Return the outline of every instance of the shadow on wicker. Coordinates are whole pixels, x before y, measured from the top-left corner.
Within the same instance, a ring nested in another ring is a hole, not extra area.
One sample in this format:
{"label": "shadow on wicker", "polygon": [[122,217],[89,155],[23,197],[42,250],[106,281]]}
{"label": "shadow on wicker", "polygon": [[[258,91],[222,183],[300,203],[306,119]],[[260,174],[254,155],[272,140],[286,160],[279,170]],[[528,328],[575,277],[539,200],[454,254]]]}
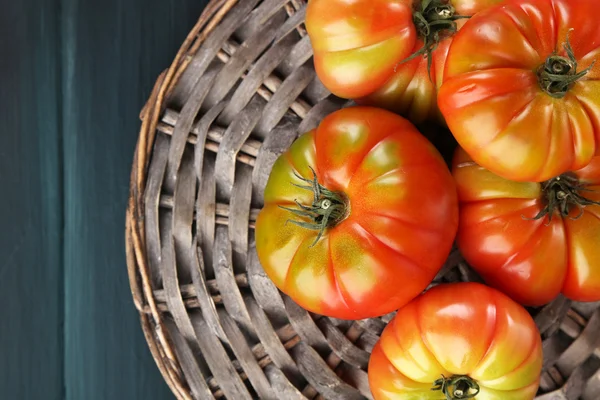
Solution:
{"label": "shadow on wicker", "polygon": [[[369,320],[345,321],[310,314],[280,293],[268,279],[257,260],[253,236],[254,222],[263,200],[262,193],[273,162],[299,134],[315,127],[324,116],[348,104],[330,95],[317,79],[312,64],[312,50],[303,25],[305,6],[304,0],[212,0],[177,54],[172,66],[161,75],[141,115],[142,125],[131,176],[131,195],[127,215],[127,262],[133,297],[149,347],[164,378],[178,399],[358,399],[371,398],[366,372],[370,351],[391,315]],[[561,297],[543,309],[531,310],[543,336],[545,360],[539,399],[600,399],[600,304],[574,304]],[[434,283],[479,280],[454,250]]]}

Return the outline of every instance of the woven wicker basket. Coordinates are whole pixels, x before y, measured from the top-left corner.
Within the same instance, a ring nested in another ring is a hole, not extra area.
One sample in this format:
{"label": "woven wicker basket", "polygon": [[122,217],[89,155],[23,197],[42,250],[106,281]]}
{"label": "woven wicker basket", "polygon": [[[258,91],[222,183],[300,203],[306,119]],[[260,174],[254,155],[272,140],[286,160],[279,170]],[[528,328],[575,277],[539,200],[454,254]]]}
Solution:
{"label": "woven wicker basket", "polygon": [[[308,313],[278,291],[263,272],[254,249],[253,224],[262,203],[262,193],[273,162],[298,135],[314,127],[326,115],[346,105],[345,101],[331,96],[314,75],[311,46],[303,25],[305,6],[304,0],[212,0],[178,53],[171,67],[161,75],[141,116],[143,122],[134,160],[126,231],[128,272],[135,304],[140,313],[143,331],[160,371],[178,399],[356,399],[371,398],[366,372],[370,351],[392,315],[362,321],[342,321]],[[543,336],[545,360],[539,399],[600,400],[600,304],[575,304],[561,297],[544,308],[531,311]],[[455,250],[433,283],[478,279]]]}

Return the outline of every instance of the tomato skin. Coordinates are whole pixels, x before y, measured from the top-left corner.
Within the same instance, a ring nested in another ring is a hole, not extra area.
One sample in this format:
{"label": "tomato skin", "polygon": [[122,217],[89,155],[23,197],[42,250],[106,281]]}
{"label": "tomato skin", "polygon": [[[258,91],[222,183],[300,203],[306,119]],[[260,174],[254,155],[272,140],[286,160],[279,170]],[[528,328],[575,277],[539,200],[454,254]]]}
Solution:
{"label": "tomato skin", "polygon": [[392,73],[394,66],[409,55],[415,42],[416,33],[412,19],[412,9],[406,0],[311,0],[307,5],[306,25],[314,51],[314,61],[316,72],[326,87],[336,95],[345,98],[354,98],[364,96],[374,91],[388,80]]}
{"label": "tomato skin", "polygon": [[432,391],[433,382],[444,376],[467,375],[479,384],[481,392],[475,397],[479,400],[504,399],[529,400],[534,398],[538,388],[542,365],[542,345],[540,336],[534,321],[525,309],[500,292],[484,285],[470,282],[439,285],[429,290],[400,309],[397,314],[384,330],[371,355],[368,370],[370,387],[375,400],[426,399],[438,400],[444,397],[440,391]]}
{"label": "tomato skin", "polygon": [[[420,56],[404,63],[409,56],[423,47],[423,40],[419,36],[413,20],[413,11],[422,0],[311,0],[307,5],[306,25],[314,51],[314,63],[317,74],[325,86],[334,94],[343,98],[355,99],[359,105],[374,106],[387,109],[405,116],[416,124],[432,118],[444,122],[437,105],[437,91],[441,85],[447,51],[452,40],[451,34],[442,40],[432,54],[431,74],[427,71],[427,57]],[[450,0],[449,4],[455,8],[458,15],[468,16],[505,0]],[[465,20],[457,20],[458,27],[462,26]]]}
{"label": "tomato skin", "polygon": [[[406,120],[385,110],[367,107],[352,107],[340,110],[326,117],[316,129],[303,135],[275,162],[264,192],[265,204],[256,221],[256,246],[259,259],[265,271],[278,288],[304,308],[319,314],[345,319],[359,319],[382,315],[397,309],[423,291],[442,266],[451,248],[458,225],[458,206],[456,192],[451,174],[437,150]],[[344,193],[349,203],[349,216],[335,226],[328,228],[320,240],[312,247],[318,233],[285,221],[296,216],[279,206],[294,207],[294,199],[309,206],[313,198],[313,192],[292,185],[303,183],[294,175],[294,171],[308,179],[313,178],[310,166],[315,170],[318,181],[328,190]]]}
{"label": "tomato skin", "polygon": [[[533,182],[518,182],[505,179],[474,163],[464,150],[458,149],[455,155],[453,170],[460,202],[460,219],[457,243],[465,259],[484,279],[490,285],[502,291],[523,305],[538,306],[548,303],[561,293],[575,301],[599,301],[600,295],[600,205],[591,205],[585,207],[580,218],[574,219],[580,211],[572,209],[568,219],[555,212],[551,221],[546,218],[532,220],[544,207],[541,184]],[[600,157],[595,157],[589,165],[573,173],[579,178],[579,182],[595,192],[581,192],[589,200],[600,201]]]}
{"label": "tomato skin", "polygon": [[[356,99],[357,104],[381,107],[405,116],[415,123],[420,123],[430,119],[441,123],[445,122],[437,104],[437,92],[441,85],[446,57],[452,38],[447,38],[440,43],[435,51],[431,55],[432,59],[431,68],[428,74],[428,62],[426,57],[418,57],[405,63],[395,66],[396,70],[385,83],[372,93],[367,96]],[[419,50],[423,45],[423,41],[418,39],[411,53]]]}
{"label": "tomato skin", "polygon": [[562,99],[553,97],[543,91],[538,81],[538,70],[556,50],[559,56],[567,56],[563,47],[569,34],[569,40],[578,63],[577,72],[582,71],[600,57],[600,25],[590,18],[597,10],[597,0],[513,0],[501,5],[485,10],[472,17],[454,37],[445,66],[444,82],[439,92],[438,103],[448,126],[459,143],[480,165],[507,179],[526,182],[541,182],[566,172],[583,168],[600,150],[600,62],[570,88]]}

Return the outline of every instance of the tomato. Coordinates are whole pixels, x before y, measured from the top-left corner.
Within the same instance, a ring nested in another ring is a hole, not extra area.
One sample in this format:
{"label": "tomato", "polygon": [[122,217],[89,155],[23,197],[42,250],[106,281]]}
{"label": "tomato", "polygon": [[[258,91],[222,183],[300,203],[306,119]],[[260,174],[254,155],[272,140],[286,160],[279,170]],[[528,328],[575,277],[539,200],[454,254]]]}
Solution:
{"label": "tomato", "polygon": [[440,285],[431,289],[402,308],[384,330],[371,355],[368,370],[370,387],[375,400],[412,399],[465,399],[474,397],[478,400],[525,400],[534,399],[539,383],[542,366],[542,345],[540,335],[533,320],[525,309],[500,292],[481,284],[471,282]]}
{"label": "tomato", "polygon": [[455,156],[453,172],[456,180],[461,208],[458,238],[457,242],[467,262],[491,285],[501,290],[522,304],[536,306],[547,303],[561,293],[576,301],[600,301],[600,156],[594,158],[588,166],[573,173],[569,173],[542,183],[518,182],[507,180],[474,163],[464,150],[459,149]]}
{"label": "tomato", "polygon": [[445,68],[444,82],[439,93],[438,102],[448,126],[461,146],[482,166],[507,179],[526,182],[531,181],[542,182],[566,172],[583,168],[600,150],[600,62],[594,63],[600,56],[600,25],[590,16],[596,14],[598,5],[597,0],[513,0],[503,5],[482,11],[468,21],[454,38],[450,48]]}
{"label": "tomato", "polygon": [[[331,92],[340,97],[354,99],[360,104],[382,107],[406,116],[416,123],[420,123],[429,118],[442,119],[437,106],[437,90],[441,84],[444,64],[453,31],[462,25],[465,18],[503,0],[310,0],[307,7],[306,25],[314,50],[314,62],[317,73],[323,83]],[[411,54],[418,55],[407,61]]]}
{"label": "tomato", "polygon": [[257,219],[255,232],[258,257],[265,271],[278,288],[307,310],[323,315],[346,319],[359,319],[382,315],[397,309],[423,291],[443,265],[454,240],[458,223],[458,206],[456,192],[451,174],[438,151],[406,120],[388,111],[367,107],[353,107],[340,110],[326,117],[316,129],[300,136],[275,162],[264,192],[264,206]]}

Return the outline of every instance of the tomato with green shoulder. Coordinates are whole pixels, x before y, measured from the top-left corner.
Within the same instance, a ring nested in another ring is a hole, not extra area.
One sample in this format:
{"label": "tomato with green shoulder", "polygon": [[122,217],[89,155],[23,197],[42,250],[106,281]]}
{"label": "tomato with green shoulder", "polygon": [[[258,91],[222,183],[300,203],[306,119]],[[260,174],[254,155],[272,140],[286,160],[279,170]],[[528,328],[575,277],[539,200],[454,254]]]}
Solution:
{"label": "tomato with green shoulder", "polygon": [[480,400],[533,400],[539,386],[542,365],[542,344],[539,332],[532,318],[524,308],[499,291],[478,283],[464,283],[442,284],[431,289],[401,308],[384,330],[371,355],[368,368],[369,384],[375,400],[427,399],[436,400],[444,399],[449,400],[475,399]]}
{"label": "tomato with green shoulder", "polygon": [[460,219],[457,243],[465,259],[485,280],[488,284],[501,290],[520,303],[531,306],[540,306],[549,302],[561,293],[574,301],[600,301],[600,157],[593,158],[592,162],[582,169],[555,177],[541,183],[533,182],[518,182],[504,179],[474,162],[463,149],[457,149],[454,161],[453,173],[456,181],[460,204]]}
{"label": "tomato with green shoulder", "polygon": [[438,102],[448,126],[459,143],[478,164],[507,179],[525,182],[542,182],[567,172],[582,169],[600,152],[600,25],[593,16],[597,14],[599,2],[595,0],[513,0],[480,12],[472,17],[454,37],[445,66],[444,81],[439,93]]}
{"label": "tomato with green shoulder", "polygon": [[275,162],[264,192],[264,205],[257,219],[255,232],[258,257],[265,271],[278,288],[307,310],[320,314],[345,319],[361,319],[386,314],[405,304],[425,289],[445,262],[454,241],[458,223],[458,207],[456,191],[450,171],[436,148],[407,120],[388,111],[369,107],[352,107],[340,110],[326,117],[317,128],[300,136]]}
{"label": "tomato with green shoulder", "polygon": [[337,96],[356,100],[358,104],[385,108],[404,116],[418,124],[432,119],[443,120],[437,105],[437,92],[442,82],[446,56],[454,34],[470,16],[505,0],[310,0],[307,7],[306,26],[314,51],[314,63],[317,74],[325,86]]}

